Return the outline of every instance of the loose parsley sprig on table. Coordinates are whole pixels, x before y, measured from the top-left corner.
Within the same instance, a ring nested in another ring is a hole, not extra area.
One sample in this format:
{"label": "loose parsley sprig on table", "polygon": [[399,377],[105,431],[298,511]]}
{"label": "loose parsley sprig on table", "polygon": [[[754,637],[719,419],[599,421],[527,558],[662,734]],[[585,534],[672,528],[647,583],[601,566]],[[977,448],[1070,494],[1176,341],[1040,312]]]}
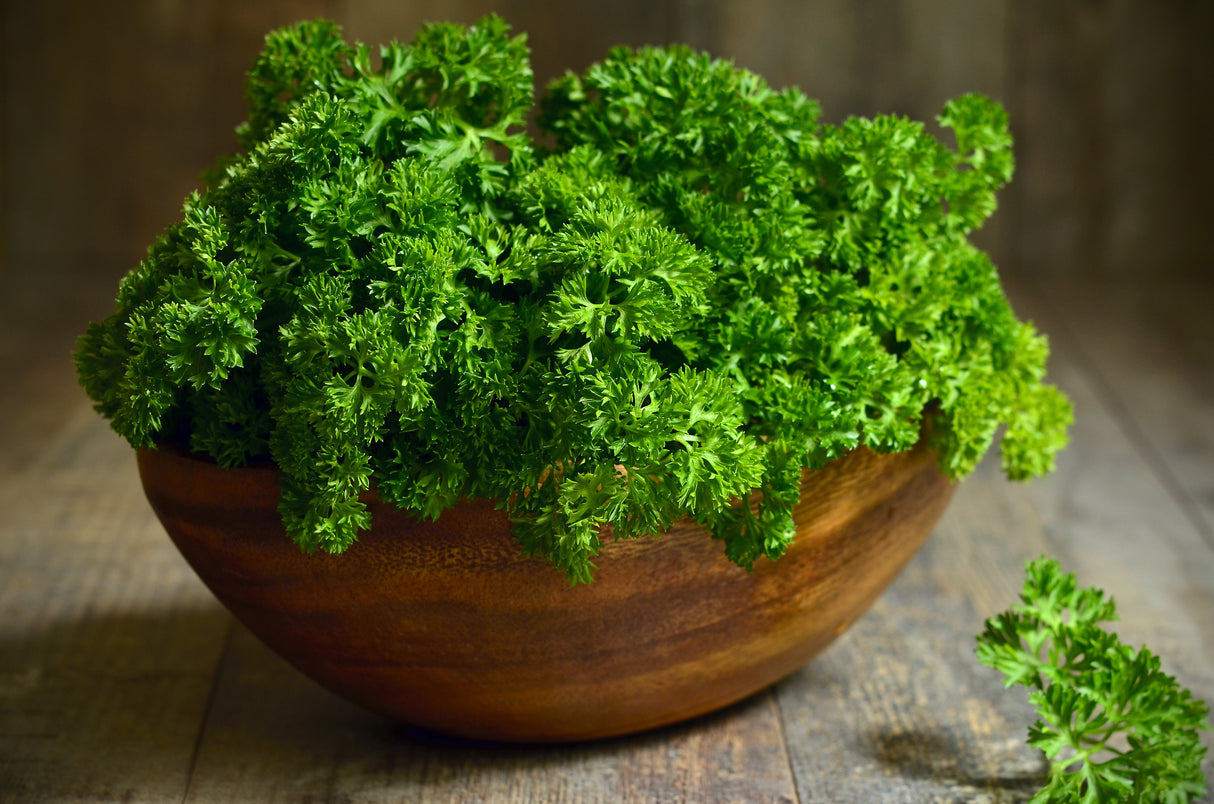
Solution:
{"label": "loose parsley sprig on table", "polygon": [[976,651],[979,661],[1004,673],[1006,687],[1022,684],[1031,690],[1030,699],[1041,718],[1029,728],[1029,744],[1044,751],[1051,761],[1049,783],[1031,800],[1036,804],[1131,802],[1180,804],[1205,794],[1207,787],[1201,765],[1206,752],[1196,732],[1207,727],[1208,707],[1161,670],[1160,659],[1145,648],[1134,650],[1098,624],[1117,619],[1114,601],[1097,588],[1078,589],[1075,575],[1062,573],[1056,561],[1043,557],[1028,563],[1021,604],[987,621]]}
{"label": "loose parsley sprig on table", "polygon": [[137,448],[175,440],[227,467],[270,458],[283,471],[281,510],[288,534],[306,550],[344,551],[371,522],[361,493],[374,485],[381,498],[432,518],[465,497],[491,497],[508,510],[524,552],[546,557],[575,581],[588,581],[603,538],[653,535],[684,516],[704,524],[743,568],[787,549],[801,475],[861,445],[883,452],[906,451],[921,438],[924,410],[934,410],[930,438],[949,477],[968,473],[1006,424],[1001,455],[1013,479],[1044,474],[1065,441],[1071,406],[1044,378],[1045,339],[1011,312],[991,262],[967,237],[991,213],[1013,166],[1007,116],[995,102],[972,94],[948,102],[938,121],[955,135],[955,149],[936,140],[922,124],[890,115],[823,126],[817,104],[795,89],[773,90],[757,75],[682,47],[615,50],[583,74],[560,78],[540,100],[539,124],[555,147],[536,144],[524,127],[535,100],[526,42],[492,15],[471,26],[429,25],[410,44],[386,44],[375,58],[329,22],[311,21],[272,32],[246,80],[249,119],[236,130],[242,153],[222,160],[119,290],[117,310],[82,336],[75,356],[81,382],[99,410]]}

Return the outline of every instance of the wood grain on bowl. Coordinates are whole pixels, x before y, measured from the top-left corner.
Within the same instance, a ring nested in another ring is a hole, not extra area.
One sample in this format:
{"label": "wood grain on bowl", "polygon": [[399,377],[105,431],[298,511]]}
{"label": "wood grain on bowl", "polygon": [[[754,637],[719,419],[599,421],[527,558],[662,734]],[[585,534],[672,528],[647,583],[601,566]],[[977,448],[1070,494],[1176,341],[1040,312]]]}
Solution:
{"label": "wood grain on bowl", "polygon": [[862,448],[803,478],[796,541],[782,560],[760,562],[750,574],[727,561],[722,546],[692,521],[679,522],[658,538],[608,542],[598,558],[595,582],[575,587],[545,560],[522,558],[505,515],[487,500],[466,500],[432,523],[373,500],[372,527],[343,555],[304,555],[286,535],[277,510],[279,473],[270,465],[231,470],[168,448],[140,451],[137,461],[147,497],[178,549],[215,595],[259,638],[307,675],[355,702],[409,723],[462,737],[503,741],[554,742],[600,738],[662,726],[726,706],[776,682],[821,651],[863,613],[923,543],[945,508],[954,486],[938,470],[934,454],[922,443],[907,454],[879,455]]}

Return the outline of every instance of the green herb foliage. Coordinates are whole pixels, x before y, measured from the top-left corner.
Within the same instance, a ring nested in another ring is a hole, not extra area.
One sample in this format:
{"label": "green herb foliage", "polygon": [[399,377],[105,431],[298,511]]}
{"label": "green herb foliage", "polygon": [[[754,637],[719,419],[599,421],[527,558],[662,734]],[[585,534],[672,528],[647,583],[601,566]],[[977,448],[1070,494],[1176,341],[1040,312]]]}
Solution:
{"label": "green herb foliage", "polygon": [[1020,605],[988,621],[977,651],[979,661],[1002,672],[1008,687],[1021,683],[1032,691],[1029,697],[1041,718],[1029,728],[1029,744],[1042,750],[1052,760],[1048,784],[1031,800],[1036,803],[1157,802],[1180,804],[1205,795],[1206,783],[1200,767],[1205,753],[1196,731],[1207,727],[1208,707],[1161,670],[1160,659],[1145,648],[1135,651],[1098,624],[1117,619],[1114,601],[1097,588],[1078,590],[1075,575],[1062,573],[1056,561],[1042,557],[1029,563]]}
{"label": "green herb foliage", "polygon": [[269,457],[283,470],[281,510],[289,533],[307,550],[342,551],[370,521],[360,494],[374,484],[381,497],[432,518],[465,496],[492,497],[508,510],[525,553],[544,555],[576,581],[588,581],[602,540],[654,534],[682,516],[704,523],[741,567],[782,554],[793,534],[791,512],[802,473],[862,445],[884,452],[908,450],[919,438],[924,410],[937,409],[930,435],[950,477],[970,471],[1004,424],[1003,463],[1015,479],[1045,473],[1065,439],[1070,406],[1043,378],[1046,341],[1010,311],[990,260],[966,238],[991,212],[1013,165],[1006,116],[995,103],[973,94],[949,103],[939,121],[956,134],[956,151],[941,145],[921,124],[893,116],[823,126],[815,103],[793,88],[776,93],[755,75],[681,47],[613,51],[602,63],[554,82],[540,104],[539,123],[556,147],[540,149],[524,131],[534,98],[527,48],[499,18],[489,17],[470,27],[430,25],[412,43],[383,46],[377,60],[328,22],[307,22],[271,33],[246,82],[249,120],[237,130],[242,153],[223,160],[119,289],[117,312],[85,333],[76,351],[80,378],[99,410],[137,448],[174,438],[230,467]]}

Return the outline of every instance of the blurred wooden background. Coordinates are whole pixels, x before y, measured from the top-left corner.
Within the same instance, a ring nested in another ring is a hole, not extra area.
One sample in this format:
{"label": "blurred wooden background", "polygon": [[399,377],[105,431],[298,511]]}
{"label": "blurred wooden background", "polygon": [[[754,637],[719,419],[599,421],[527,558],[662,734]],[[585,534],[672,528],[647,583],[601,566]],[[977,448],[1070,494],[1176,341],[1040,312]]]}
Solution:
{"label": "blurred wooden background", "polygon": [[1000,99],[1011,111],[1020,167],[992,227],[981,235],[1006,273],[1090,278],[1207,271],[1211,254],[1207,224],[1213,219],[1214,149],[1208,145],[1214,126],[1214,4],[1206,0],[826,0],[546,0],[432,0],[428,2],[365,0],[123,0],[3,0],[3,123],[0,153],[3,273],[46,272],[114,279],[138,261],[157,232],[177,218],[182,200],[214,157],[235,147],[231,129],[244,117],[241,80],[268,29],[303,18],[326,15],[344,25],[348,37],[371,43],[408,38],[423,20],[469,21],[495,10],[530,37],[538,83],[600,58],[611,44],[686,42],[763,74],[775,86],[795,84],[822,102],[828,122],[853,114],[896,112],[930,120],[949,97],[973,89]]}

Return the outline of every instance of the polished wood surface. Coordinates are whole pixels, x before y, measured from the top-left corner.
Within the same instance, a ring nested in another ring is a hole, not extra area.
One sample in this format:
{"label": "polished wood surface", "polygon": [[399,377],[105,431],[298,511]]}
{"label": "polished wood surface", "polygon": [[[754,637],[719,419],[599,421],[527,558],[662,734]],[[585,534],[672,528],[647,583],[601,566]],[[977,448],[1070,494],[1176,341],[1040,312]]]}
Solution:
{"label": "polished wood surface", "polygon": [[0,282],[0,625],[0,802],[432,802],[747,802],[866,804],[877,802],[1025,802],[1040,783],[1046,762],[1023,741],[1033,713],[1020,690],[1004,690],[996,673],[977,664],[971,651],[983,620],[1016,601],[1024,561],[1046,551],[1087,583],[1114,593],[1123,617],[1117,628],[1130,644],[1148,644],[1193,693],[1214,703],[1214,319],[1214,283],[1208,279],[1134,284],[1012,285],[1012,304],[1052,337],[1051,375],[1077,403],[1073,442],[1049,478],[1022,485],[1003,479],[994,454],[960,485],[932,536],[880,598],[826,651],[775,685],[717,713],[633,736],[553,747],[475,745],[404,726],[333,695],[269,650],[219,604],[169,540],[143,495],[132,451],[93,413],[75,382],[67,354],[83,322],[108,310],[114,287],[83,275],[70,281],[32,270]]}
{"label": "polished wood surface", "polygon": [[903,455],[878,455],[862,448],[803,478],[795,543],[778,562],[760,561],[750,574],[727,561],[721,545],[692,520],[679,521],[658,539],[608,540],[596,561],[595,582],[574,587],[546,561],[522,558],[505,514],[486,500],[466,500],[431,523],[371,499],[372,527],[343,555],[304,555],[285,535],[278,512],[279,474],[272,466],[227,470],[169,447],[139,452],[138,465],[147,497],[177,547],[199,576],[244,626],[302,672],[349,699],[407,723],[466,738],[497,741],[552,742],[598,739],[669,725],[737,702],[796,670],[841,635],[871,604],[923,543],[940,517],[954,486],[938,471],[934,454],[924,444]]}

